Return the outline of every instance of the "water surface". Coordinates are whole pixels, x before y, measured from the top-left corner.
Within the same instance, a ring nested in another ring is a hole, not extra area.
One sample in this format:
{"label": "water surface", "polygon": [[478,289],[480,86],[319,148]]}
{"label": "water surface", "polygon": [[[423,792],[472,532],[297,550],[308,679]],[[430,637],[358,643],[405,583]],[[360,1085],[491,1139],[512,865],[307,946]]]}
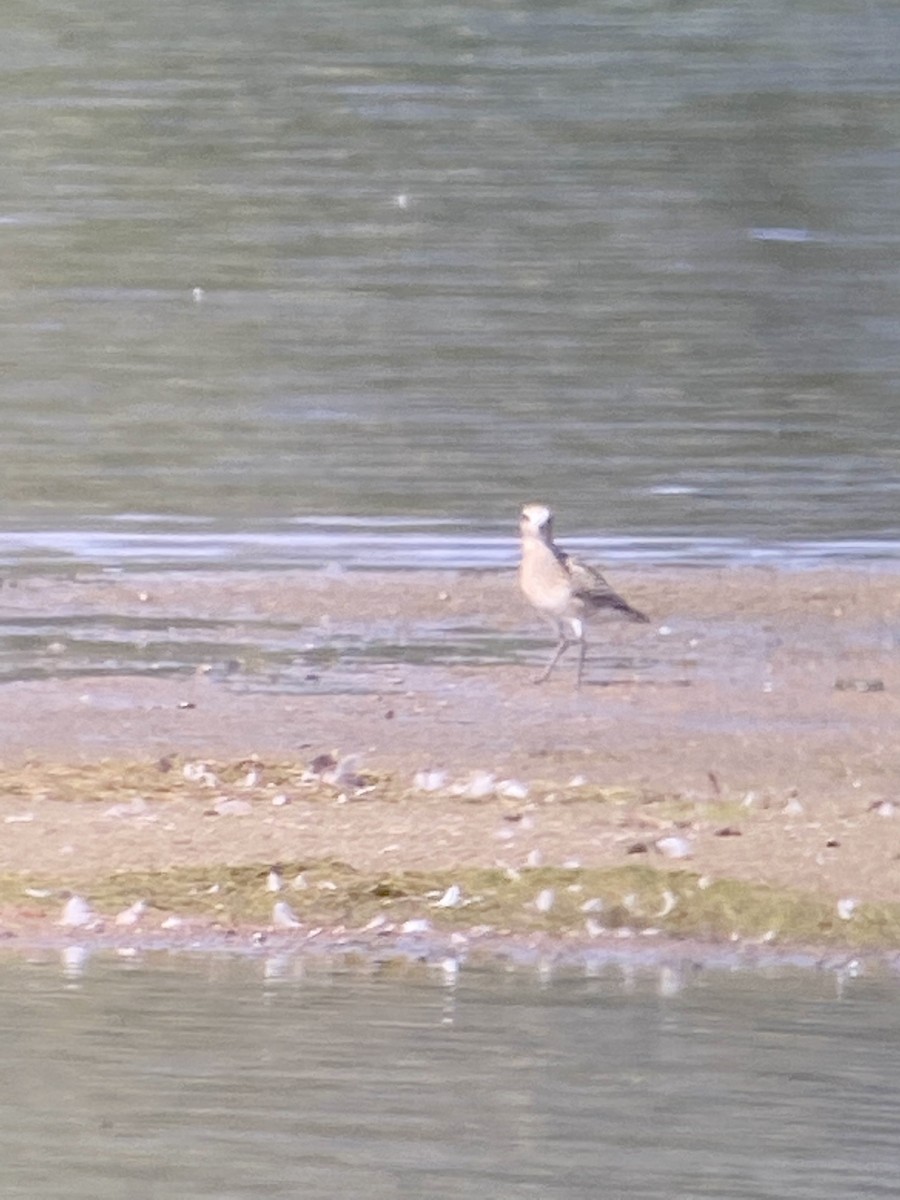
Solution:
{"label": "water surface", "polygon": [[546,497],[561,511],[562,529],[650,559],[896,555],[898,472],[897,248],[900,212],[896,63],[900,10],[888,0],[673,4],[652,0],[608,6],[432,3],[212,3],[35,0],[0,17],[5,182],[0,220],[3,471],[0,480],[0,564],[299,562],[495,564],[522,500]]}
{"label": "water surface", "polygon": [[463,971],[454,987],[426,971],[405,979],[342,973],[284,958],[245,962],[212,957],[124,963],[69,955],[68,965],[7,960],[0,969],[0,1022],[6,1031],[0,1086],[0,1185],[4,1196],[103,1200],[118,1196],[237,1200],[257,1196],[486,1198],[632,1196],[647,1200],[711,1197],[829,1200],[895,1195],[900,1138],[894,1121],[900,1073],[900,1011],[896,981],[780,970],[765,973],[600,967],[594,977]]}

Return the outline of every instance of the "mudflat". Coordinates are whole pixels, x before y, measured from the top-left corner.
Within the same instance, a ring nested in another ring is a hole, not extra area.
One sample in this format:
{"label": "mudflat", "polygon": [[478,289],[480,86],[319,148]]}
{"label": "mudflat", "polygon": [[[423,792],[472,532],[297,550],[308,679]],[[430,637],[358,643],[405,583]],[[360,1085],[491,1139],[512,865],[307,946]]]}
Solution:
{"label": "mudflat", "polygon": [[[318,654],[306,685],[286,693],[239,662],[226,672],[214,660],[188,675],[67,673],[63,650],[58,674],[0,685],[0,868],[6,928],[57,919],[61,888],[102,895],[101,880],[141,875],[143,893],[164,894],[152,875],[232,869],[263,873],[276,861],[314,880],[324,862],[367,882],[376,903],[378,880],[420,873],[437,888],[472,871],[500,871],[518,886],[523,872],[571,871],[576,897],[578,873],[638,868],[706,887],[725,880],[815,897],[841,934],[867,906],[900,903],[900,576],[882,568],[790,571],[746,568],[610,571],[614,586],[652,618],[649,626],[594,624],[583,688],[574,689],[574,653],[539,687],[530,682],[552,647],[552,638],[523,604],[511,573],[226,573],[24,578],[0,590],[0,617],[107,614],[135,623],[203,617],[234,629],[246,643],[261,622],[288,622],[309,630]],[[470,630],[497,649],[484,662],[374,657],[357,675],[323,653],[332,637],[366,639],[373,630],[399,644],[440,644]],[[306,887],[301,898],[311,922],[328,897]],[[167,907],[157,898],[147,921],[162,919]],[[542,929],[549,914],[538,903],[534,919]],[[359,917],[347,901],[344,921]],[[457,923],[475,918],[459,907]],[[238,900],[228,917],[242,919]]]}

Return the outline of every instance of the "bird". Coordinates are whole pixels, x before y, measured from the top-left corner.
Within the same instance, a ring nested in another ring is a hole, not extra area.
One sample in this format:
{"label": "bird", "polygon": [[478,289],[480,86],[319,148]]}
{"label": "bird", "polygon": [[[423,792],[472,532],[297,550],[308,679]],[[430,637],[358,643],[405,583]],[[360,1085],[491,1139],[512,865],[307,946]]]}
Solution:
{"label": "bird", "polygon": [[546,681],[569,646],[578,645],[579,651],[576,686],[581,685],[587,646],[583,619],[593,613],[605,610],[637,623],[648,623],[650,618],[633,607],[614,590],[599,571],[560,549],[553,540],[553,511],[544,504],[530,503],[524,506],[520,516],[521,556],[518,582],[527,601],[554,629],[559,640],[547,667],[533,682],[540,683]]}

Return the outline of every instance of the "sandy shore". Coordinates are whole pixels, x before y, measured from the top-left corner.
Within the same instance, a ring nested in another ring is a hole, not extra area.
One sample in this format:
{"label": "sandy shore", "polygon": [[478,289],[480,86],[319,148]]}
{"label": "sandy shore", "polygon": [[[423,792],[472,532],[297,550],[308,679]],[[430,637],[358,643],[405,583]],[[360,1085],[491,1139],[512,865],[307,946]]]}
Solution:
{"label": "sandy shore", "polygon": [[[650,627],[615,625],[596,628],[587,687],[574,691],[570,663],[539,688],[529,681],[550,645],[505,574],[216,575],[22,580],[0,592],[0,614],[111,613],[139,620],[204,616],[244,629],[263,619],[307,623],[321,646],[331,631],[360,634],[388,622],[396,635],[475,628],[516,648],[510,662],[452,666],[373,661],[356,692],[347,690],[346,673],[320,666],[307,695],[255,689],[251,678],[207,669],[181,678],[73,677],[7,683],[0,688],[0,856],[7,930],[20,934],[58,916],[57,890],[67,886],[89,894],[109,874],[292,864],[340,863],[367,880],[404,872],[433,873],[436,884],[473,869],[599,871],[641,865],[703,881],[730,880],[804,893],[842,911],[837,928],[850,930],[865,905],[889,906],[900,899],[900,742],[898,738],[900,579],[888,571],[845,570],[794,573],[746,569],[615,572],[615,584],[653,618]],[[321,755],[354,756],[341,775],[308,769]],[[29,883],[45,900],[14,899]],[[209,764],[205,779],[189,778],[199,762]],[[413,782],[427,768],[433,792]],[[147,917],[148,929],[165,914],[162,905]]]}

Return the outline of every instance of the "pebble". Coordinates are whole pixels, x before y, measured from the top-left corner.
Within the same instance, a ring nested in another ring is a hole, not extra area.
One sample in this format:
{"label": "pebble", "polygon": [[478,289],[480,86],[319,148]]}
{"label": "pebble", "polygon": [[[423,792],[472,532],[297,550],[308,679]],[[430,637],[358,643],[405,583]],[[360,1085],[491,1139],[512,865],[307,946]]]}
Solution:
{"label": "pebble", "polygon": [[284,901],[278,901],[273,905],[272,918],[272,922],[275,928],[294,928],[299,927],[301,923],[291,906]]}
{"label": "pebble", "polygon": [[461,901],[461,888],[456,884],[452,884],[444,893],[439,900],[434,903],[433,907],[442,908],[449,908],[458,906]]}
{"label": "pebble", "polygon": [[836,690],[845,691],[853,691],[861,693],[877,692],[881,692],[885,690],[884,680],[880,679],[844,678],[838,678],[835,682],[834,686]]}
{"label": "pebble", "polygon": [[672,859],[680,859],[692,857],[692,848],[690,842],[686,839],[679,836],[671,835],[658,839],[655,844],[656,849],[665,857]]}
{"label": "pebble", "polygon": [[473,800],[488,798],[494,794],[496,783],[493,774],[483,771],[476,771],[466,783],[457,786],[453,789],[455,794]]}
{"label": "pebble", "polygon": [[223,798],[216,801],[212,806],[212,810],[215,815],[224,816],[243,816],[251,814],[253,810],[252,804],[245,800],[229,798]]}
{"label": "pebble", "polygon": [[421,933],[428,932],[431,928],[431,923],[425,918],[409,919],[400,927],[402,933]]}
{"label": "pebble", "polygon": [[527,798],[529,791],[528,786],[520,781],[516,780],[502,780],[495,787],[496,794],[504,798],[519,800],[523,800]]}
{"label": "pebble", "polygon": [[64,907],[58,923],[62,926],[74,928],[87,926],[95,921],[96,917],[88,902],[82,896],[74,895],[69,898]]}
{"label": "pebble", "polygon": [[448,777],[446,771],[430,768],[417,771],[413,779],[413,786],[418,792],[431,793],[441,790],[447,785]]}
{"label": "pebble", "polygon": [[143,817],[147,816],[150,807],[142,796],[135,796],[129,801],[112,805],[104,811],[103,816],[107,818],[120,818]]}
{"label": "pebble", "polygon": [[354,788],[363,786],[365,782],[358,773],[359,755],[350,753],[341,759],[331,771],[327,769],[321,772],[321,780],[328,785],[340,788],[347,787]]}
{"label": "pebble", "polygon": [[138,900],[128,908],[118,913],[115,919],[116,926],[128,926],[136,924],[147,909],[147,903],[143,900]]}
{"label": "pebble", "polygon": [[187,762],[182,769],[182,775],[186,781],[202,783],[208,786],[218,786],[218,779],[205,762]]}

